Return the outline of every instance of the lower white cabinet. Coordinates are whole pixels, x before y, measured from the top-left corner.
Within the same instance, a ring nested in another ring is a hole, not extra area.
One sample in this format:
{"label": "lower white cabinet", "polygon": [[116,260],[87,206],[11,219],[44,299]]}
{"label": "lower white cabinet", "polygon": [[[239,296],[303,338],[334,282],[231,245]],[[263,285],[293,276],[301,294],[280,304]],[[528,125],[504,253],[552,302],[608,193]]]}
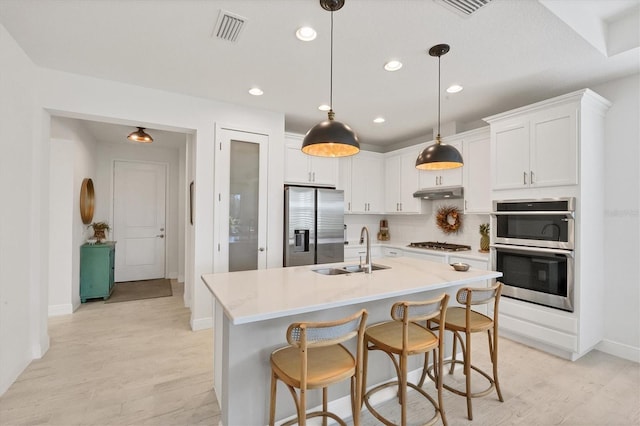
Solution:
{"label": "lower white cabinet", "polygon": [[407,257],[417,258],[431,261],[435,262],[444,263],[446,260],[446,254],[439,254],[423,252],[418,253],[413,251],[404,251],[403,255]]}
{"label": "lower white cabinet", "polygon": [[[344,262],[354,261],[358,262],[361,258],[363,263],[366,258],[366,245],[345,245],[344,252]],[[383,256],[382,247],[378,245],[373,245],[375,246],[371,246],[371,259],[375,264],[376,258]]]}

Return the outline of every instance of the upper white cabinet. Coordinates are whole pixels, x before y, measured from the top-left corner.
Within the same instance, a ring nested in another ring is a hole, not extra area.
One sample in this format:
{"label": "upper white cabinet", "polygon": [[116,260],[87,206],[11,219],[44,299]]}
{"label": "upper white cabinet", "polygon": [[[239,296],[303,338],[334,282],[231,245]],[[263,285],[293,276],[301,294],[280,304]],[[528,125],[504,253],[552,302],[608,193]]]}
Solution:
{"label": "upper white cabinet", "polygon": [[286,134],[285,139],[286,143],[285,148],[285,160],[284,183],[295,184],[325,186],[330,186],[335,187],[338,183],[338,176],[339,160],[336,158],[326,158],[311,156],[306,154],[301,151],[301,147],[303,138],[301,135]]}
{"label": "upper white cabinet", "polygon": [[464,133],[463,140],[464,163],[463,170],[464,196],[464,213],[490,213],[492,209],[491,198],[491,183],[490,138],[489,126],[484,128]]}
{"label": "upper white cabinet", "polygon": [[537,103],[532,109],[520,109],[516,112],[500,114],[486,119],[491,125],[491,148],[493,177],[492,184],[494,190],[572,185],[578,184],[578,153],[577,112],[579,107],[577,101],[567,103],[546,105]]}
{"label": "upper white cabinet", "polygon": [[380,214],[384,213],[384,182],[385,174],[384,169],[385,165],[383,155],[381,154],[362,151],[354,156],[342,158],[340,160],[340,176],[338,188],[344,190],[345,204],[345,213],[349,213]]}
{"label": "upper white cabinet", "polygon": [[392,155],[386,156],[385,161],[385,209],[387,213],[421,213],[421,200],[413,197],[413,193],[419,188],[419,172],[415,167],[415,162],[418,155],[419,151],[415,149],[408,149]]}
{"label": "upper white cabinet", "polygon": [[[457,169],[421,171],[419,173],[419,184],[420,188],[432,188],[454,186],[461,186],[463,183],[463,175],[462,168],[455,168]],[[459,134],[442,138],[442,142],[453,146],[462,154],[464,160],[463,145]],[[423,148],[436,142],[430,142],[429,144],[420,146]]]}

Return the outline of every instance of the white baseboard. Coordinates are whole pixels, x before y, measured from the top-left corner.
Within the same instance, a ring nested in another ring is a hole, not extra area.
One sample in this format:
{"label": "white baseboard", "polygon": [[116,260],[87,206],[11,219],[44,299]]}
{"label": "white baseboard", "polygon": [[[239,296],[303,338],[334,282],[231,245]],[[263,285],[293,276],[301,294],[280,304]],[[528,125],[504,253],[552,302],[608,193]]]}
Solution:
{"label": "white baseboard", "polygon": [[209,329],[213,328],[213,320],[212,316],[207,318],[195,319],[196,320],[192,319],[191,318],[190,323],[192,331],[196,331],[200,330]]}
{"label": "white baseboard", "polygon": [[640,363],[640,348],[608,340],[605,339],[598,343],[594,348],[600,351],[614,356],[638,363]]}
{"label": "white baseboard", "polygon": [[72,304],[61,304],[57,305],[49,305],[48,308],[48,316],[51,317],[63,315],[72,314],[74,310],[74,308]]}

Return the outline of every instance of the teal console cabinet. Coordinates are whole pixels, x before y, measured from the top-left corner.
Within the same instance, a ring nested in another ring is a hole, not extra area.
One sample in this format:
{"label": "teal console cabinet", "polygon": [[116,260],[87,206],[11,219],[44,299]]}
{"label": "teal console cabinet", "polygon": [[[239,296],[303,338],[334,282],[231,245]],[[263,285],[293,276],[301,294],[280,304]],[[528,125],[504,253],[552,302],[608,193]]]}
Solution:
{"label": "teal console cabinet", "polygon": [[115,242],[106,242],[101,244],[85,244],[81,246],[80,253],[80,297],[83,304],[87,299],[98,298],[108,299],[113,289],[114,279]]}

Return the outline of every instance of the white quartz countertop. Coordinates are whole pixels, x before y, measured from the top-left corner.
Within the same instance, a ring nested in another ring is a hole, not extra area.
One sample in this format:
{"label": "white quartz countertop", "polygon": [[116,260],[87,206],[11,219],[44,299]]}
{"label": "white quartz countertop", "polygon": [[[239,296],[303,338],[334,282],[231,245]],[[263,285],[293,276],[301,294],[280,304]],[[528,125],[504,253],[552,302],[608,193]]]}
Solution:
{"label": "white quartz countertop", "polygon": [[357,273],[338,275],[324,275],[314,272],[313,269],[350,265],[354,262],[267,269],[237,272],[204,274],[202,278],[205,284],[224,309],[225,314],[233,325],[244,324],[303,313],[344,306],[473,283],[502,276],[500,272],[483,270],[472,268],[465,272],[457,272],[447,264],[406,257],[383,257],[374,259],[374,263],[391,267],[387,269],[377,270],[371,274]]}

